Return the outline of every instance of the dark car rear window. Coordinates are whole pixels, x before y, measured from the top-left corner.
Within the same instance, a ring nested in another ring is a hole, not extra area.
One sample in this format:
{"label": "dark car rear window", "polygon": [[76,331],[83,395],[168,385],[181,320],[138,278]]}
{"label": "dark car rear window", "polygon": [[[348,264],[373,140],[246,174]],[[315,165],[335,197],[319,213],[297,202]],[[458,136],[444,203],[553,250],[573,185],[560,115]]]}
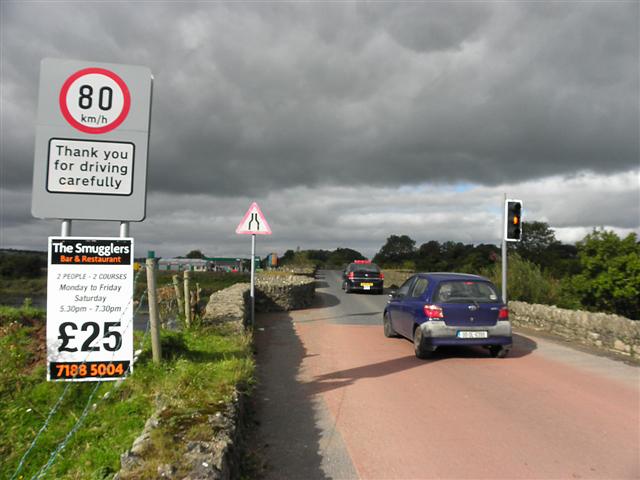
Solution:
{"label": "dark car rear window", "polygon": [[440,284],[437,289],[434,299],[434,303],[465,303],[469,302],[490,303],[498,302],[499,297],[494,286],[488,282],[476,281],[447,281]]}
{"label": "dark car rear window", "polygon": [[374,264],[352,264],[348,267],[350,271],[369,272],[379,272],[380,270],[378,266]]}

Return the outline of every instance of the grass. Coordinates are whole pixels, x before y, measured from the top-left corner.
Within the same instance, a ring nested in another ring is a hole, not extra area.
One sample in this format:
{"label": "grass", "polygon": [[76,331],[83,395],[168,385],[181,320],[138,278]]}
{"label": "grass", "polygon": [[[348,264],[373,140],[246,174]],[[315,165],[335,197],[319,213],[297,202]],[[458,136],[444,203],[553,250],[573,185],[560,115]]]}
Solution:
{"label": "grass", "polygon": [[[190,272],[192,289],[198,283],[202,291],[203,298],[218,290],[228,287],[236,283],[245,282],[250,282],[250,274],[242,273],[208,272]],[[2,277],[0,284],[0,297],[7,296],[41,297],[47,295],[47,278],[45,274],[41,276],[33,278],[19,278],[15,279]],[[180,284],[183,288],[183,272],[165,271],[158,271],[156,281],[159,288],[173,285],[172,276],[178,274]],[[142,292],[146,287],[146,274],[142,272],[136,285],[135,298],[139,298]]]}
{"label": "grass", "polygon": [[[249,338],[222,328],[202,328],[180,332],[162,332],[163,362],[156,366],[151,360],[149,341],[145,339],[142,353],[132,375],[117,388],[113,382],[105,382],[98,389],[84,423],[61,452],[45,478],[56,479],[94,479],[111,478],[120,468],[120,454],[126,451],[141,432],[146,421],[160,404],[165,407],[164,414],[167,418],[153,436],[151,470],[162,464],[177,462],[182,454],[180,446],[187,443],[172,441],[176,434],[187,440],[199,438],[208,433],[201,420],[216,412],[228,401],[237,385],[251,385],[254,367]],[[59,409],[31,452],[21,473],[22,478],[31,478],[47,461],[50,454],[65,437],[81,414],[95,383],[58,383],[46,381],[44,343],[44,312],[27,306],[23,308],[0,307],[0,349],[4,354],[0,378],[0,478],[11,478],[21,458],[67,384],[69,389]]]}
{"label": "grass", "polygon": [[41,296],[46,295],[47,283],[47,279],[46,274],[42,276],[33,278],[11,278],[1,277],[0,286],[0,296],[18,296],[22,295],[27,296]]}

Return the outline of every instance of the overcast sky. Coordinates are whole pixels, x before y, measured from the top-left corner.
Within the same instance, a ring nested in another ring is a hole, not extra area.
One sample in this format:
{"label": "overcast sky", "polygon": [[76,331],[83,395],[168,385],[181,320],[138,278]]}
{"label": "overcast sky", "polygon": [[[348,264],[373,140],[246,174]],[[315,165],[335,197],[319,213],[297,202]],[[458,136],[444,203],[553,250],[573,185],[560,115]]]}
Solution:
{"label": "overcast sky", "polygon": [[[391,234],[409,234],[419,245],[430,240],[499,243],[503,194],[525,201],[525,220],[548,221],[561,241],[574,242],[596,227],[607,227],[623,235],[640,231],[640,6],[639,2],[421,2],[333,3],[31,2],[1,2],[1,247],[45,250],[48,236],[60,233],[60,221],[33,219],[31,211],[34,142],[40,60],[47,57],[149,66],[155,76],[150,140],[147,220],[130,225],[138,256],[153,248],[159,256],[181,255],[196,248],[211,256],[247,256],[251,239],[233,232],[252,201],[258,201],[275,234],[258,238],[258,254],[296,249],[350,247],[372,256]],[[118,235],[118,223],[74,222],[73,234],[83,236]]]}

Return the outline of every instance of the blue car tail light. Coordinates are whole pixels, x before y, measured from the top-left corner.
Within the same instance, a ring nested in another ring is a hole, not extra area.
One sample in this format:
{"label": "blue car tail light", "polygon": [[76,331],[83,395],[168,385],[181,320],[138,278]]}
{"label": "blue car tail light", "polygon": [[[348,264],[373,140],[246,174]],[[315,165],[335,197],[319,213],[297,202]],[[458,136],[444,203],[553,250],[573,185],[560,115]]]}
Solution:
{"label": "blue car tail light", "polygon": [[442,308],[436,305],[426,304],[425,304],[423,308],[424,313],[427,318],[430,319],[443,319],[444,317]]}
{"label": "blue car tail light", "polygon": [[499,320],[509,320],[509,312],[507,307],[502,307],[499,312],[498,319]]}

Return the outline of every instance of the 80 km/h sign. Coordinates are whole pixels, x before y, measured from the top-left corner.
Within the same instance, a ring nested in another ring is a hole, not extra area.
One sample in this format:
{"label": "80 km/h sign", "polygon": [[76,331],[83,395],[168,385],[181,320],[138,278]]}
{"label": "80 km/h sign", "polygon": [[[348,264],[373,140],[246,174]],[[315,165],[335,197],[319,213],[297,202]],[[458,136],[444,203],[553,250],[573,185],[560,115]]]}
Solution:
{"label": "80 km/h sign", "polygon": [[101,134],[110,131],[118,127],[126,119],[131,103],[131,97],[127,85],[118,75],[111,71],[103,68],[86,68],[76,72],[65,81],[60,92],[59,103],[64,118],[75,128],[85,133]]}
{"label": "80 km/h sign", "polygon": [[61,59],[43,59],[41,66],[34,160],[34,170],[32,196],[32,212],[35,217],[75,220],[142,221],[146,214],[147,159],[151,105],[152,75],[148,67]]}

